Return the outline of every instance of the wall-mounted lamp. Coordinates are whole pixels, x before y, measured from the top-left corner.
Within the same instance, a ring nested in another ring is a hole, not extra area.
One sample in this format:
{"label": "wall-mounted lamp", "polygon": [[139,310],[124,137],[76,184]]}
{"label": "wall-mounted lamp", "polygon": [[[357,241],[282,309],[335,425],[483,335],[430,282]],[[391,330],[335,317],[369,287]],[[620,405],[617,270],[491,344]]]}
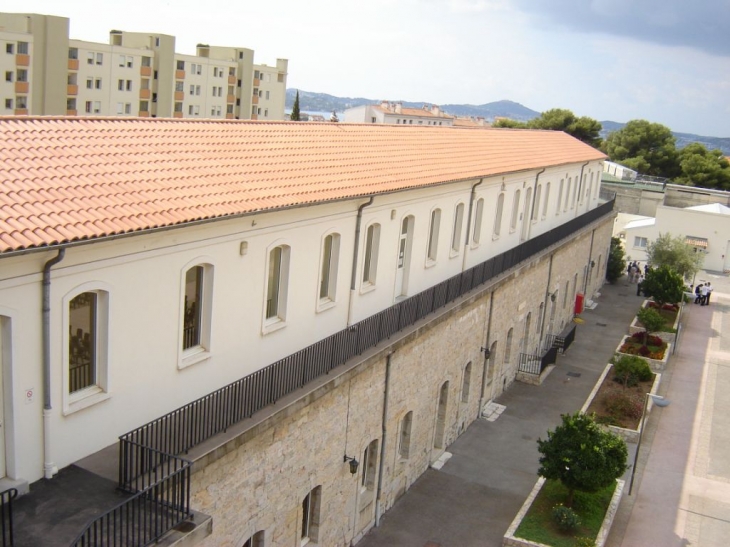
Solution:
{"label": "wall-mounted lamp", "polygon": [[489,348],[485,347],[481,347],[480,350],[480,351],[484,353],[486,359],[490,358],[491,352]]}
{"label": "wall-mounted lamp", "polygon": [[349,462],[350,473],[354,475],[358,472],[359,463],[356,459],[355,457],[349,457],[345,454],[343,462]]}
{"label": "wall-mounted lamp", "polygon": [[595,261],[591,260],[590,264],[591,268],[594,268],[595,266]]}

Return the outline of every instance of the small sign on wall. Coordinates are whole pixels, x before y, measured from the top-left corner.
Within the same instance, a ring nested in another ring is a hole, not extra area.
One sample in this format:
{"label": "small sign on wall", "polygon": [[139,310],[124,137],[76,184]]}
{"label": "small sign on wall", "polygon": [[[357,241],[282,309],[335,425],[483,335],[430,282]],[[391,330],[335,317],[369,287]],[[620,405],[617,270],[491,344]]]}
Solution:
{"label": "small sign on wall", "polygon": [[29,388],[25,390],[25,404],[29,404],[33,402],[34,400],[35,391],[34,388]]}

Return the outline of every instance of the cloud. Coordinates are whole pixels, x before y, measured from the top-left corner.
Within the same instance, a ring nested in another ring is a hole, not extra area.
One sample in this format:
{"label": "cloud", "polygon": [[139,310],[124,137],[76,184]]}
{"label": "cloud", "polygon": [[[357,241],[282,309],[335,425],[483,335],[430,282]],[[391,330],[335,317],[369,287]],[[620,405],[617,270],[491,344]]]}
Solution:
{"label": "cloud", "polygon": [[730,27],[730,0],[702,0],[698,2],[683,0],[555,0],[549,2],[538,2],[531,0],[515,0],[515,6],[537,18],[539,22],[547,28],[556,26],[574,31],[605,34],[628,37],[641,41],[669,46],[682,46],[694,48],[717,56],[730,56],[730,39],[727,32]]}

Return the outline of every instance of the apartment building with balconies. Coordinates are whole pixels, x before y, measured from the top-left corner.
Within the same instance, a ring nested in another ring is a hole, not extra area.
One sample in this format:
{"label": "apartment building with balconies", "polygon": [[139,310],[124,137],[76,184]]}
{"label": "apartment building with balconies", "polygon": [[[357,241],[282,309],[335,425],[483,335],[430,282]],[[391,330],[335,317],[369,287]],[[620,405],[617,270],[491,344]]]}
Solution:
{"label": "apartment building with balconies", "polygon": [[1,112],[6,115],[76,115],[283,120],[288,60],[278,59],[275,67],[254,64],[254,51],[250,49],[198,45],[195,56],[175,52],[176,38],[170,35],[111,30],[108,44],[69,39],[67,18],[34,14],[5,14],[0,14],[0,43],[3,47],[0,68],[4,79],[0,82]]}

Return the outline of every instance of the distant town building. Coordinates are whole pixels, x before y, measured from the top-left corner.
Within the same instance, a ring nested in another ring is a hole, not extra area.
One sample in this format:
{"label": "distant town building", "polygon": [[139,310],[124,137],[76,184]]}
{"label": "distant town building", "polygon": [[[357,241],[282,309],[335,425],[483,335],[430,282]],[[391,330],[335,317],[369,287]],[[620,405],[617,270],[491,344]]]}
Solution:
{"label": "distant town building", "polygon": [[455,117],[453,123],[453,127],[468,128],[490,128],[491,124],[486,121],[484,117]]}
{"label": "distant town building", "polygon": [[364,105],[344,110],[344,121],[348,123],[365,123],[444,126],[454,126],[454,117],[442,112],[438,105],[425,105],[421,108],[404,108],[400,102],[383,101],[378,105]]}
{"label": "distant town building", "polygon": [[2,99],[1,115],[80,115],[236,119],[283,120],[288,63],[287,59],[277,59],[275,66],[254,63],[254,51],[246,48],[219,47],[199,44],[195,55],[185,55],[175,52],[175,36],[111,30],[108,44],[69,39],[69,19],[50,15],[0,13],[0,37],[5,53],[0,59],[0,69],[6,75],[0,84]]}

